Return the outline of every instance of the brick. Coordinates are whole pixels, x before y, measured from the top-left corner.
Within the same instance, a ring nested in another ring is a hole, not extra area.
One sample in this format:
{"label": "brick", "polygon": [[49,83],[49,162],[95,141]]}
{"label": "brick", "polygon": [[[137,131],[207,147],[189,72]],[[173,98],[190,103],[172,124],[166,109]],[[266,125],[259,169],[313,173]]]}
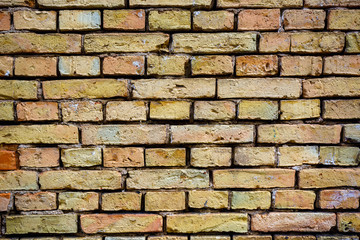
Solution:
{"label": "brick", "polygon": [[305,169],[300,171],[299,178],[300,179],[299,184],[300,188],[317,188],[340,187],[357,187],[360,176],[360,170],[355,168],[353,169],[340,169],[342,168],[334,169],[324,169],[318,168],[316,169]]}
{"label": "brick", "polygon": [[8,77],[13,76],[13,63],[14,61],[12,57],[6,56],[0,56],[0,77]]}
{"label": "brick", "polygon": [[[239,235],[237,236],[233,236],[233,240],[272,240],[272,236],[270,235]],[[290,237],[292,236],[289,236],[289,239],[291,239]]]}
{"label": "brick", "polygon": [[303,5],[303,1],[301,0],[272,0],[268,1],[256,0],[219,0],[217,6],[222,8],[233,7],[235,8],[240,7],[264,8],[285,8],[302,7]]}
{"label": "brick", "polygon": [[228,101],[196,101],[194,104],[194,119],[199,120],[230,120],[235,118],[236,110],[236,105],[234,102]]}
{"label": "brick", "polygon": [[337,216],[338,216],[337,220],[338,230],[341,232],[360,232],[360,214],[358,213],[338,213]]}
{"label": "brick", "polygon": [[325,57],[324,64],[324,74],[329,75],[360,75],[360,57],[356,55],[348,55],[346,56],[339,56]]}
{"label": "brick", "polygon": [[167,125],[91,125],[86,125],[82,127],[82,143],[86,145],[104,144],[115,145],[122,145],[145,144],[165,144],[167,141]]}
{"label": "brick", "polygon": [[318,99],[310,99],[306,100],[282,100],[280,103],[280,113],[281,111],[280,118],[282,120],[288,120],[303,119],[316,118],[320,117],[320,113],[321,109],[320,104],[320,100]]}
{"label": "brick", "polygon": [[190,164],[195,167],[209,167],[230,166],[231,164],[232,152],[232,148],[222,147],[204,147],[202,148],[191,148],[191,155]]}
{"label": "brick", "polygon": [[197,75],[230,75],[233,73],[234,65],[233,60],[231,56],[224,56],[214,55],[212,56],[195,56],[191,58],[191,71],[192,75],[196,76]]}
{"label": "brick", "polygon": [[188,233],[211,232],[231,232],[242,233],[247,232],[248,228],[247,220],[249,215],[242,213],[209,213],[207,214],[186,214],[168,215],[166,219],[167,232],[174,233]]}
{"label": "brick", "polygon": [[47,210],[53,210],[57,208],[56,197],[56,193],[48,192],[37,192],[37,193],[15,194],[15,204],[17,211]]}
{"label": "brick", "polygon": [[146,103],[142,101],[117,101],[115,102],[108,102],[106,106],[106,119],[109,121],[146,121],[147,116]]}
{"label": "brick", "polygon": [[165,75],[181,76],[185,75],[185,68],[189,59],[189,57],[188,56],[176,55],[164,55],[160,56],[156,55],[149,55],[147,58],[147,74],[151,76],[167,76]]}
{"label": "brick", "polygon": [[102,210],[107,211],[140,211],[141,209],[141,199],[142,195],[141,193],[129,192],[120,192],[118,193],[104,193],[102,196]]}
{"label": "brick", "polygon": [[295,190],[277,190],[275,193],[275,200],[274,207],[277,209],[314,209],[314,204],[316,197],[316,196],[315,192],[311,191]]}
{"label": "brick", "polygon": [[143,56],[132,56],[128,55],[130,56],[117,56],[113,57],[109,56],[104,58],[103,63],[103,74],[108,75],[144,75],[145,71],[145,57]]}
{"label": "brick", "polygon": [[151,102],[150,105],[150,119],[169,120],[186,120],[190,119],[190,109],[191,103],[186,101],[160,101],[156,102]]}
{"label": "brick", "polygon": [[319,162],[319,157],[318,146],[287,146],[283,147],[279,147],[278,160],[278,165],[283,167],[284,166],[300,166],[304,164],[308,164],[312,165],[320,163]]}
{"label": "brick", "polygon": [[0,189],[1,191],[6,190],[36,190],[38,189],[37,178],[37,173],[34,171],[26,171],[19,170],[15,171],[10,171],[0,172]]}
{"label": "brick", "polygon": [[186,149],[184,148],[147,148],[149,149],[145,149],[145,157],[146,165],[147,167],[156,166],[185,166],[186,164]]}
{"label": "brick", "polygon": [[254,127],[251,125],[179,125],[177,126],[171,126],[171,143],[177,144],[178,143],[210,143],[214,144],[231,143],[246,143],[253,142],[254,134]]}
{"label": "brick", "polygon": [[[212,78],[197,78],[196,80],[188,78],[186,79],[144,79],[140,80],[132,81],[134,87],[133,92],[133,97],[136,99],[151,99],[174,98],[210,98],[215,96],[215,90],[216,80]],[[202,88],[198,88],[199,85]]]}
{"label": "brick", "polygon": [[344,126],[344,130],[343,137],[345,142],[360,142],[360,125],[358,124],[348,124]]}
{"label": "brick", "polygon": [[15,75],[18,76],[38,76],[47,77],[56,76],[57,74],[57,58],[55,57],[17,57],[19,58],[15,58]]}
{"label": "brick", "polygon": [[351,240],[358,240],[359,238],[358,236],[354,236],[342,235],[329,235],[331,236],[327,235],[329,236],[318,236],[318,239],[321,240],[338,240],[342,239],[347,238]]}
{"label": "brick", "polygon": [[16,108],[18,121],[44,121],[59,120],[59,118],[58,103],[54,102],[21,102],[17,104]]}
{"label": "brick", "polygon": [[174,211],[185,210],[185,192],[147,192],[145,195],[145,211]]}
{"label": "brick", "polygon": [[244,78],[240,79],[218,79],[218,97],[221,98],[296,98],[300,97],[301,91],[301,83],[299,79],[283,78]]}
{"label": "brick", "polygon": [[359,119],[360,117],[360,100],[356,99],[352,100],[326,100],[324,101],[324,105],[323,118],[326,119]]}
{"label": "brick", "polygon": [[36,81],[25,81],[11,80],[7,80],[5,81],[1,80],[0,83],[0,98],[1,100],[6,99],[26,99],[28,100],[37,99],[37,93],[39,85],[40,84]]}
{"label": "brick", "polygon": [[14,27],[18,30],[24,30],[47,31],[55,31],[56,29],[56,23],[57,13],[54,11],[42,11],[24,10],[14,11],[13,15]]}
{"label": "brick", "polygon": [[322,67],[323,62],[321,57],[305,56],[283,56],[285,57],[281,57],[281,76],[318,76],[322,74]]}
{"label": "brick", "polygon": [[57,1],[49,0],[38,0],[38,3],[41,8],[109,8],[124,7],[125,5],[125,0],[99,0],[101,1],[95,0],[85,0],[80,2],[74,1],[75,2],[70,2],[66,0],[55,0]]}
{"label": "brick", "polygon": [[12,102],[7,101],[5,102],[0,102],[0,121],[14,121],[14,103]]}
{"label": "brick", "polygon": [[280,124],[275,124],[273,125],[260,125],[258,128],[258,142],[263,143],[315,143],[334,144],[340,142],[341,125],[327,125],[305,124],[292,125],[288,124],[284,125]]}
{"label": "brick", "polygon": [[55,167],[59,166],[59,161],[60,157],[59,150],[56,148],[19,148],[18,150],[19,154],[19,158],[20,166],[25,167]]}
{"label": "brick", "polygon": [[264,209],[269,209],[271,205],[271,193],[267,191],[245,191],[241,192],[237,191],[233,191],[235,192],[232,192],[231,205],[231,209],[245,209],[249,210]]}
{"label": "brick", "polygon": [[329,11],[328,20],[328,29],[333,30],[360,30],[360,24],[359,20],[360,16],[360,11],[358,10],[352,10],[338,9],[340,10],[334,9],[336,10],[331,10]]}
{"label": "brick", "polygon": [[102,121],[103,119],[103,114],[102,110],[103,106],[101,102],[89,101],[73,101],[69,102],[61,102],[62,118],[64,122],[95,122]]}
{"label": "brick", "polygon": [[360,6],[360,3],[356,1],[350,0],[305,0],[305,6],[308,7],[351,7]]}
{"label": "brick", "polygon": [[225,191],[203,191],[197,190],[195,191],[190,191],[189,194],[189,207],[198,209],[202,208],[221,209],[225,209],[229,206],[228,201],[229,193]]}
{"label": "brick", "polygon": [[360,96],[359,92],[360,90],[360,78],[344,78],[338,77],[340,78],[327,78],[311,79],[303,80],[303,95],[305,98],[324,97],[353,97]]}
{"label": "brick", "polygon": [[63,143],[64,144],[71,144],[78,143],[78,129],[76,126],[58,125],[14,125],[10,126],[0,126],[0,143],[15,144],[21,143],[22,144],[38,143],[49,144]]}
{"label": "brick", "polygon": [[10,17],[10,12],[6,11],[1,11],[0,14],[0,31],[5,31],[10,30],[11,26]]}
{"label": "brick", "polygon": [[210,54],[227,53],[231,53],[256,52],[256,33],[178,33],[173,35],[173,52],[178,53],[205,53]]}
{"label": "brick", "polygon": [[209,8],[211,4],[211,0],[160,0],[162,1],[156,0],[130,0],[130,6],[133,7],[184,7],[196,7]]}
{"label": "brick", "polygon": [[62,214],[60,215],[24,215],[6,216],[6,234],[26,234],[33,233],[37,234],[46,233],[60,234],[65,233],[77,233],[77,215],[73,214]]}
{"label": "brick", "polygon": [[260,38],[259,51],[262,52],[269,53],[286,52],[290,52],[290,40],[291,36],[289,33],[281,32],[271,32],[269,33],[264,33],[260,34]]}
{"label": "brick", "polygon": [[193,30],[198,31],[222,31],[233,30],[234,28],[234,13],[230,11],[196,11],[194,12],[193,13]]}
{"label": "brick", "polygon": [[230,240],[231,237],[229,236],[211,236],[204,235],[200,236],[190,236],[190,239],[193,240]]}
{"label": "brick", "polygon": [[2,7],[6,7],[21,6],[34,7],[35,5],[35,1],[31,0],[30,1],[22,0],[5,0],[0,3],[1,8]]}
{"label": "brick", "polygon": [[209,175],[208,171],[204,170],[186,169],[148,169],[146,170],[128,170],[129,176],[126,183],[128,189],[161,189],[184,188],[190,189],[195,188],[205,188],[209,187]]}
{"label": "brick", "polygon": [[7,170],[16,170],[17,168],[17,159],[16,152],[14,151],[4,150],[0,150],[0,171]]}
{"label": "brick", "polygon": [[295,33],[291,34],[291,52],[296,53],[332,53],[341,52],[345,45],[345,37],[344,33],[336,32],[302,32],[300,33]]}
{"label": "brick", "polygon": [[286,169],[272,169],[234,169],[218,170],[214,170],[213,173],[214,188],[263,188],[286,187],[293,187],[295,183],[295,171]]}
{"label": "brick", "polygon": [[100,165],[102,164],[102,152],[100,148],[70,148],[68,149],[62,149],[61,152],[61,160],[65,168],[66,167],[88,167]]}
{"label": "brick", "polygon": [[248,56],[242,56],[236,57],[236,76],[269,76],[276,75],[278,72],[278,57],[275,55],[250,55]]}
{"label": "brick", "polygon": [[360,191],[356,190],[350,190],[332,189],[330,190],[321,190],[319,194],[319,207],[323,209],[356,209],[359,207],[359,203]]}
{"label": "brick", "polygon": [[241,100],[238,105],[238,119],[243,119],[264,120],[274,120],[278,119],[278,108],[279,110],[278,102],[274,101],[252,100]]}
{"label": "brick", "polygon": [[148,239],[151,240],[188,240],[188,237],[186,236],[175,236],[166,235],[162,236],[149,236]]}
{"label": "brick", "polygon": [[59,208],[60,210],[71,211],[88,211],[97,210],[98,208],[99,198],[99,194],[95,192],[62,192],[60,193],[59,194]]}
{"label": "brick", "polygon": [[39,176],[39,182],[41,186],[41,189],[70,189],[79,190],[116,189],[122,189],[121,182],[121,173],[117,171],[101,170],[74,171],[68,170],[59,170],[57,171],[48,171],[42,172]]}
{"label": "brick", "polygon": [[284,26],[286,30],[308,29],[324,29],[325,26],[326,12],[323,10],[303,9],[305,10],[285,10],[283,14],[284,20]]}
{"label": "brick", "polygon": [[239,12],[238,19],[238,30],[277,30],[280,26],[280,9],[245,9],[247,10],[242,10]]}
{"label": "brick", "polygon": [[252,231],[270,232],[289,232],[293,231],[298,232],[327,232],[336,225],[336,213],[304,212],[273,212],[269,213],[261,214],[256,214],[252,216],[251,221]]}
{"label": "brick", "polygon": [[360,53],[360,37],[359,33],[347,33],[346,38],[346,47],[345,52],[352,53]]}
{"label": "brick", "polygon": [[358,164],[359,149],[358,147],[334,146],[321,146],[320,149],[320,153],[319,155],[320,159],[320,163],[327,165],[351,166],[357,166]]}
{"label": "brick", "polygon": [[59,71],[61,76],[99,76],[100,74],[100,59],[99,57],[87,56],[60,56],[59,59]]}
{"label": "brick", "polygon": [[103,13],[103,28],[107,30],[130,30],[128,31],[137,30],[145,30],[145,11],[141,9],[137,9],[135,10],[104,10]]}
{"label": "brick", "polygon": [[0,212],[7,212],[9,210],[9,206],[11,201],[11,193],[0,193]]}
{"label": "brick", "polygon": [[101,15],[100,11],[96,10],[61,10],[63,11],[59,11],[59,27],[60,31],[78,31],[97,30],[101,28]]}
{"label": "brick", "polygon": [[102,33],[100,34],[89,34],[85,35],[84,40],[84,47],[86,53],[97,53],[118,52],[125,53],[132,52],[136,53],[141,52],[166,52],[168,48],[169,40],[169,35],[161,33]]}
{"label": "brick", "polygon": [[6,34],[0,34],[0,53],[6,54],[27,53],[81,53],[81,35],[75,34],[61,34],[57,33],[47,34],[23,33],[8,33]]}
{"label": "brick", "polygon": [[103,157],[104,167],[143,167],[144,165],[144,149],[142,148],[128,147],[126,148],[104,148],[103,151]]}
{"label": "brick", "polygon": [[234,162],[235,165],[246,166],[274,166],[275,164],[275,148],[273,147],[236,147],[235,149]]}
{"label": "brick", "polygon": [[163,220],[161,215],[151,214],[89,214],[87,215],[81,215],[80,219],[82,231],[88,234],[99,233],[135,233],[158,232],[162,231]]}
{"label": "brick", "polygon": [[76,98],[74,99],[83,98],[105,98],[120,97],[124,97],[128,96],[127,82],[125,80],[109,79],[78,79],[74,80],[62,80],[46,81],[42,83],[43,89],[44,99],[61,99]]}
{"label": "brick", "polygon": [[[318,236],[318,238],[314,237],[316,236],[310,235],[275,235],[274,238],[276,240],[313,240],[320,239],[324,236]],[[323,240],[325,240],[324,238]]]}
{"label": "brick", "polygon": [[149,14],[148,18],[149,24],[149,30],[152,31],[158,31],[185,30],[190,30],[191,28],[191,13],[190,11],[180,10],[161,10],[157,11],[150,11]]}

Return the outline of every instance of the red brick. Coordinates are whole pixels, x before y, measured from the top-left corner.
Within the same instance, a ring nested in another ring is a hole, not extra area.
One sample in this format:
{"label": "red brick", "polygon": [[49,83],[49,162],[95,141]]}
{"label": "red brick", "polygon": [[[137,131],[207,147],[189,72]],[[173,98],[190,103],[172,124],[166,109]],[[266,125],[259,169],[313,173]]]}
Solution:
{"label": "red brick", "polygon": [[144,75],[145,69],[144,65],[145,61],[145,57],[143,56],[122,56],[112,57],[108,56],[110,57],[105,57],[103,63],[103,73],[106,75]]}
{"label": "red brick", "polygon": [[0,31],[5,31],[10,30],[10,13],[6,11],[1,11],[0,14]]}
{"label": "red brick", "polygon": [[291,34],[282,32],[280,33],[265,33],[261,34],[259,49],[260,52],[272,53],[277,52],[290,52],[290,35]]}
{"label": "red brick", "polygon": [[324,190],[320,191],[319,198],[319,204],[320,208],[325,209],[356,209],[359,207],[359,203],[360,191],[356,190],[330,189],[332,190]]}
{"label": "red brick", "polygon": [[11,193],[0,193],[0,212],[8,211],[11,198]]}
{"label": "red brick", "polygon": [[17,210],[22,211],[43,210],[53,210],[57,208],[56,197],[57,197],[56,193],[50,192],[39,192],[35,193],[15,194],[15,205]]}
{"label": "red brick", "polygon": [[280,26],[280,10],[278,9],[257,9],[255,10],[243,10],[239,12],[238,19],[238,30],[277,30]]}
{"label": "red brick", "polygon": [[267,76],[276,75],[278,72],[278,57],[275,55],[254,55],[250,56],[240,56],[236,58],[236,75],[239,76]]}
{"label": "red brick", "polygon": [[20,148],[19,151],[20,157],[19,155],[20,166],[27,167],[55,167],[59,165],[59,157],[60,159],[59,149],[55,148]]}
{"label": "red brick", "polygon": [[0,150],[0,170],[16,170],[17,168],[17,159],[15,151],[4,150]]}
{"label": "red brick", "polygon": [[59,119],[58,108],[58,104],[55,102],[22,102],[18,104],[17,105],[17,111],[18,121],[44,121],[57,120]]}
{"label": "red brick", "polygon": [[138,9],[136,10],[104,10],[103,17],[103,19],[104,29],[109,30],[145,30],[145,17],[146,15],[144,10]]}
{"label": "red brick", "polygon": [[56,76],[57,74],[57,58],[55,57],[19,57],[15,59],[15,75],[20,76]]}
{"label": "red brick", "polygon": [[144,166],[144,149],[142,148],[106,148],[103,150],[104,166],[105,167],[140,167]]}
{"label": "red brick", "polygon": [[286,30],[303,29],[324,29],[325,25],[326,12],[323,10],[315,10],[306,9],[302,10],[285,10],[283,14],[284,14],[284,25]]}

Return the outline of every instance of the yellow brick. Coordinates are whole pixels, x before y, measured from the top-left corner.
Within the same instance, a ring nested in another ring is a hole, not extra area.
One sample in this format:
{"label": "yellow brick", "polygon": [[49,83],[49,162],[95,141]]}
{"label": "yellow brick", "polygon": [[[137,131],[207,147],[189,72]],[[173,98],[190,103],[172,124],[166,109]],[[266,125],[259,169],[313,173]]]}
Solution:
{"label": "yellow brick", "polygon": [[291,146],[287,147],[279,147],[279,166],[297,166],[305,164],[318,164],[319,162],[319,158],[318,147],[316,146]]}
{"label": "yellow brick", "polygon": [[262,209],[269,209],[271,205],[271,193],[267,191],[251,191],[247,192],[247,191],[240,192],[234,191],[236,192],[232,192],[231,205],[231,209],[245,209],[249,210]]}
{"label": "yellow brick", "polygon": [[6,56],[0,56],[0,77],[6,77],[13,76],[13,65],[14,59],[12,57]]}
{"label": "yellow brick", "polygon": [[356,233],[360,232],[360,214],[358,213],[339,213],[338,216],[337,222],[338,226],[338,230],[341,232],[356,232]]}
{"label": "yellow brick", "polygon": [[65,168],[66,167],[88,167],[100,165],[102,164],[102,152],[100,148],[71,148],[69,149],[62,149],[61,154],[61,160]]}
{"label": "yellow brick", "polygon": [[19,6],[34,7],[35,5],[35,1],[31,0],[30,1],[24,0],[2,0],[4,1],[0,2],[0,6],[3,7],[8,7]]}
{"label": "yellow brick", "polygon": [[193,26],[194,30],[203,31],[214,31],[229,30],[233,30],[234,28],[234,13],[229,11],[196,11],[194,12],[193,13]]}
{"label": "yellow brick", "polygon": [[191,28],[191,12],[189,11],[181,10],[175,11],[177,10],[162,10],[158,11],[150,11],[148,19],[149,23],[149,31],[170,30],[190,30]]}
{"label": "yellow brick", "polygon": [[106,119],[109,121],[146,121],[146,103],[142,101],[118,101],[114,102],[108,102],[106,106]]}
{"label": "yellow brick", "polygon": [[3,121],[13,121],[14,119],[14,106],[13,102],[8,102],[8,101],[6,102],[0,102],[0,120]]}
{"label": "yellow brick", "polygon": [[62,76],[96,76],[100,75],[100,59],[99,57],[87,56],[60,56],[59,59],[59,71]]}
{"label": "yellow brick", "polygon": [[321,146],[320,149],[320,163],[327,165],[349,166],[357,166],[358,164],[359,148],[357,147],[334,146]]}
{"label": "yellow brick", "polygon": [[71,211],[89,211],[96,210],[98,209],[99,199],[99,194],[95,192],[61,192],[58,197],[59,203],[59,208],[60,210]]}
{"label": "yellow brick", "polygon": [[83,31],[90,30],[96,30],[100,29],[101,21],[101,15],[100,11],[94,10],[61,10],[63,11],[59,11],[59,29],[62,31],[75,31],[79,30]]}
{"label": "yellow brick", "polygon": [[235,116],[236,106],[234,102],[228,101],[196,101],[194,104],[194,118],[198,120],[230,120],[235,118]]}
{"label": "yellow brick", "polygon": [[344,141],[347,142],[360,142],[360,124],[348,124],[344,126]]}
{"label": "yellow brick", "polygon": [[15,75],[18,76],[33,76],[52,77],[57,76],[57,58],[55,57],[19,57],[15,59]]}
{"label": "yellow brick", "polygon": [[281,113],[280,118],[282,120],[306,119],[311,118],[316,118],[320,117],[320,100],[318,99],[312,99],[310,100],[282,100],[280,103],[280,109]]}
{"label": "yellow brick", "polygon": [[265,165],[270,166],[274,166],[275,164],[275,148],[273,147],[236,147],[235,150],[235,155],[234,157],[235,165],[246,166],[261,166]]}
{"label": "yellow brick", "polygon": [[130,6],[135,7],[185,7],[205,7],[209,8],[211,4],[211,0],[130,0]]}
{"label": "yellow brick", "polygon": [[197,167],[213,167],[226,166],[230,166],[231,164],[232,151],[231,148],[221,147],[204,147],[202,148],[191,148],[191,165]]}
{"label": "yellow brick", "polygon": [[266,1],[260,0],[219,0],[217,6],[222,8],[235,7],[233,8],[243,7],[264,8],[283,8],[302,7],[303,5],[303,1],[301,0],[270,0]]}
{"label": "yellow brick", "polygon": [[19,170],[17,171],[1,171],[0,174],[0,189],[1,191],[8,190],[36,190],[40,187],[38,187],[37,178],[37,172],[33,171],[25,171]]}
{"label": "yellow brick", "polygon": [[87,121],[91,122],[95,121],[95,122],[104,120],[103,119],[102,104],[101,102],[87,101],[73,101],[69,102],[62,102],[61,105],[63,121],[66,122],[72,121],[75,122],[83,122]]}
{"label": "yellow brick", "polygon": [[173,211],[184,210],[185,208],[185,192],[147,192],[145,195],[145,211]]}
{"label": "yellow brick", "polygon": [[147,74],[149,75],[162,76],[166,75],[181,76],[185,75],[185,68],[187,63],[190,57],[178,55],[165,55],[159,56],[155,55],[151,55],[147,57]]}
{"label": "yellow brick", "polygon": [[326,119],[359,119],[360,117],[360,101],[359,99],[356,99],[352,100],[326,100],[324,101],[324,105],[323,118]]}
{"label": "yellow brick", "polygon": [[141,198],[142,194],[141,193],[129,192],[120,192],[118,193],[104,193],[102,196],[102,210],[107,211],[140,211],[141,209]]}
{"label": "yellow brick", "polygon": [[306,56],[283,56],[285,57],[281,57],[281,76],[317,76],[321,75],[323,66],[322,63],[322,58],[320,57]]}
{"label": "yellow brick", "polygon": [[298,53],[333,53],[340,52],[343,50],[345,43],[345,33],[333,32],[303,32],[301,33],[297,33],[291,34],[291,52]]}
{"label": "yellow brick", "polygon": [[260,52],[272,53],[283,52],[290,52],[290,34],[286,32],[271,32],[269,33],[265,33],[261,34],[259,49]]}
{"label": "yellow brick", "polygon": [[58,8],[72,7],[77,8],[107,8],[124,7],[125,5],[125,0],[90,0],[76,1],[58,0],[38,0],[38,3],[41,7]]}
{"label": "yellow brick", "polygon": [[230,75],[233,73],[234,69],[234,65],[233,60],[231,56],[219,56],[213,55],[215,56],[194,56],[191,61],[192,75]]}
{"label": "yellow brick", "polygon": [[358,19],[360,18],[360,11],[355,9],[351,10],[340,9],[338,10],[331,10],[329,11],[328,20],[328,29],[335,30],[360,30],[360,23]]}
{"label": "yellow brick", "polygon": [[263,101],[261,100],[257,101],[241,100],[238,105],[238,119],[244,119],[265,120],[274,120],[278,119],[278,103],[275,101]]}
{"label": "yellow brick", "polygon": [[54,11],[40,11],[24,10],[20,10],[14,12],[13,16],[15,29],[24,30],[56,30],[56,12]]}
{"label": "yellow brick", "polygon": [[190,102],[182,101],[160,101],[158,102],[151,102],[150,105],[150,118],[153,119],[158,119],[167,120],[171,119],[176,120],[185,120],[190,118],[190,107],[191,103]]}
{"label": "yellow brick", "polygon": [[275,202],[274,207],[277,209],[314,209],[314,204],[316,196],[315,192],[311,191],[293,190],[277,190],[275,193]]}
{"label": "yellow brick", "polygon": [[204,208],[219,209],[223,209],[228,207],[228,199],[229,193],[225,191],[203,191],[197,190],[195,191],[190,191],[189,194],[189,207],[194,208]]}
{"label": "yellow brick", "polygon": [[324,74],[329,75],[356,75],[354,76],[360,75],[360,57],[356,55],[346,55],[344,56],[337,56],[325,57],[324,62]]}
{"label": "yellow brick", "polygon": [[145,154],[146,166],[185,166],[186,164],[186,149],[184,148],[149,148],[145,150]]}
{"label": "yellow brick", "polygon": [[359,33],[347,33],[346,38],[346,47],[345,51],[349,53],[360,53],[360,37]]}

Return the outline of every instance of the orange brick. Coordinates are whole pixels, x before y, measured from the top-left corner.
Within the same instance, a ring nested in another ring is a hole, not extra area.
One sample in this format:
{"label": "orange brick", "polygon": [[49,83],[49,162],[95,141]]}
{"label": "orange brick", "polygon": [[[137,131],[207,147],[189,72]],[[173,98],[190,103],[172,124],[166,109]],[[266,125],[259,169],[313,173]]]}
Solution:
{"label": "orange brick", "polygon": [[55,11],[44,11],[22,10],[18,10],[20,11],[15,11],[13,16],[14,20],[14,25],[15,29],[24,30],[37,30],[37,31],[41,30],[42,31],[51,30],[55,31],[56,29],[56,24],[57,12]]}
{"label": "orange brick", "polygon": [[22,102],[18,104],[17,105],[17,112],[18,120],[21,121],[42,121],[59,120],[58,105],[56,102]]}
{"label": "orange brick", "polygon": [[290,35],[289,33],[285,33],[281,32],[283,33],[265,33],[261,34],[259,49],[260,52],[272,53],[275,52],[289,52],[290,50]]}
{"label": "orange brick", "polygon": [[0,56],[0,77],[2,77],[7,76],[5,77],[13,76],[13,61],[14,61],[12,57],[4,56]]}
{"label": "orange brick", "polygon": [[280,10],[278,9],[257,9],[255,10],[243,10],[239,12],[238,19],[238,30],[277,30],[280,26]]}
{"label": "orange brick", "polygon": [[132,147],[128,148],[106,148],[103,150],[104,166],[105,167],[140,167],[144,166],[144,149],[142,148],[135,148]]}
{"label": "orange brick", "polygon": [[360,56],[354,55],[347,55],[345,56],[337,56],[325,57],[324,64],[324,74],[329,75],[360,75]]}
{"label": "orange brick", "polygon": [[56,76],[57,74],[57,58],[55,57],[19,57],[15,59],[15,75],[20,76]]}
{"label": "orange brick", "polygon": [[59,151],[57,148],[20,148],[19,151],[20,157],[19,155],[20,166],[25,167],[55,167],[59,165],[59,160],[60,156]]}
{"label": "orange brick", "polygon": [[0,14],[0,31],[5,31],[10,30],[10,13],[6,11],[1,11]]}
{"label": "orange brick", "polygon": [[43,210],[53,210],[57,208],[57,205],[56,200],[57,194],[52,192],[38,192],[36,193],[16,194],[15,197],[15,203],[16,209],[22,211]]}
{"label": "orange brick", "polygon": [[15,151],[4,150],[0,150],[0,170],[16,170],[17,168],[17,159]]}
{"label": "orange brick", "polygon": [[140,9],[135,9],[137,10],[104,10],[103,17],[103,19],[104,29],[111,30],[145,30],[145,15],[146,17],[145,11]]}
{"label": "orange brick", "polygon": [[110,57],[105,57],[103,63],[103,73],[106,75],[144,75],[145,69],[144,65],[145,61],[145,57],[143,56],[120,56],[112,57],[108,56]]}
{"label": "orange brick", "polygon": [[285,10],[284,13],[284,26],[286,30],[303,29],[324,29],[325,25],[326,12],[323,10],[315,10],[305,9],[303,10]]}
{"label": "orange brick", "polygon": [[314,209],[314,204],[316,196],[316,195],[313,191],[291,190],[279,190],[275,192],[275,203],[274,207],[278,209]]}
{"label": "orange brick", "polygon": [[306,56],[285,56],[281,58],[281,76],[317,76],[321,75],[322,71],[322,58],[320,57]]}
{"label": "orange brick", "polygon": [[0,193],[0,212],[3,212],[8,211],[11,198],[11,193]]}
{"label": "orange brick", "polygon": [[278,57],[275,55],[254,55],[250,56],[241,56],[236,58],[236,75],[239,76],[269,76],[277,74],[278,70]]}
{"label": "orange brick", "polygon": [[319,204],[320,208],[325,209],[356,209],[359,207],[359,203],[360,191],[356,190],[350,190],[332,189],[330,190],[324,190],[320,191],[319,200]]}

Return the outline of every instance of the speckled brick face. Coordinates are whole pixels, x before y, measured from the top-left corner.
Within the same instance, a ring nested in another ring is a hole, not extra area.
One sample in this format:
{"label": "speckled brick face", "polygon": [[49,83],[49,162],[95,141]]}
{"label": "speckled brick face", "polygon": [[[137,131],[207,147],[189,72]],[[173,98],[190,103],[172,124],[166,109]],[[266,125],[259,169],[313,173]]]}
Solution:
{"label": "speckled brick face", "polygon": [[360,0],[43,0],[0,0],[0,240],[359,240],[360,228],[359,200],[360,196],[360,9]]}

